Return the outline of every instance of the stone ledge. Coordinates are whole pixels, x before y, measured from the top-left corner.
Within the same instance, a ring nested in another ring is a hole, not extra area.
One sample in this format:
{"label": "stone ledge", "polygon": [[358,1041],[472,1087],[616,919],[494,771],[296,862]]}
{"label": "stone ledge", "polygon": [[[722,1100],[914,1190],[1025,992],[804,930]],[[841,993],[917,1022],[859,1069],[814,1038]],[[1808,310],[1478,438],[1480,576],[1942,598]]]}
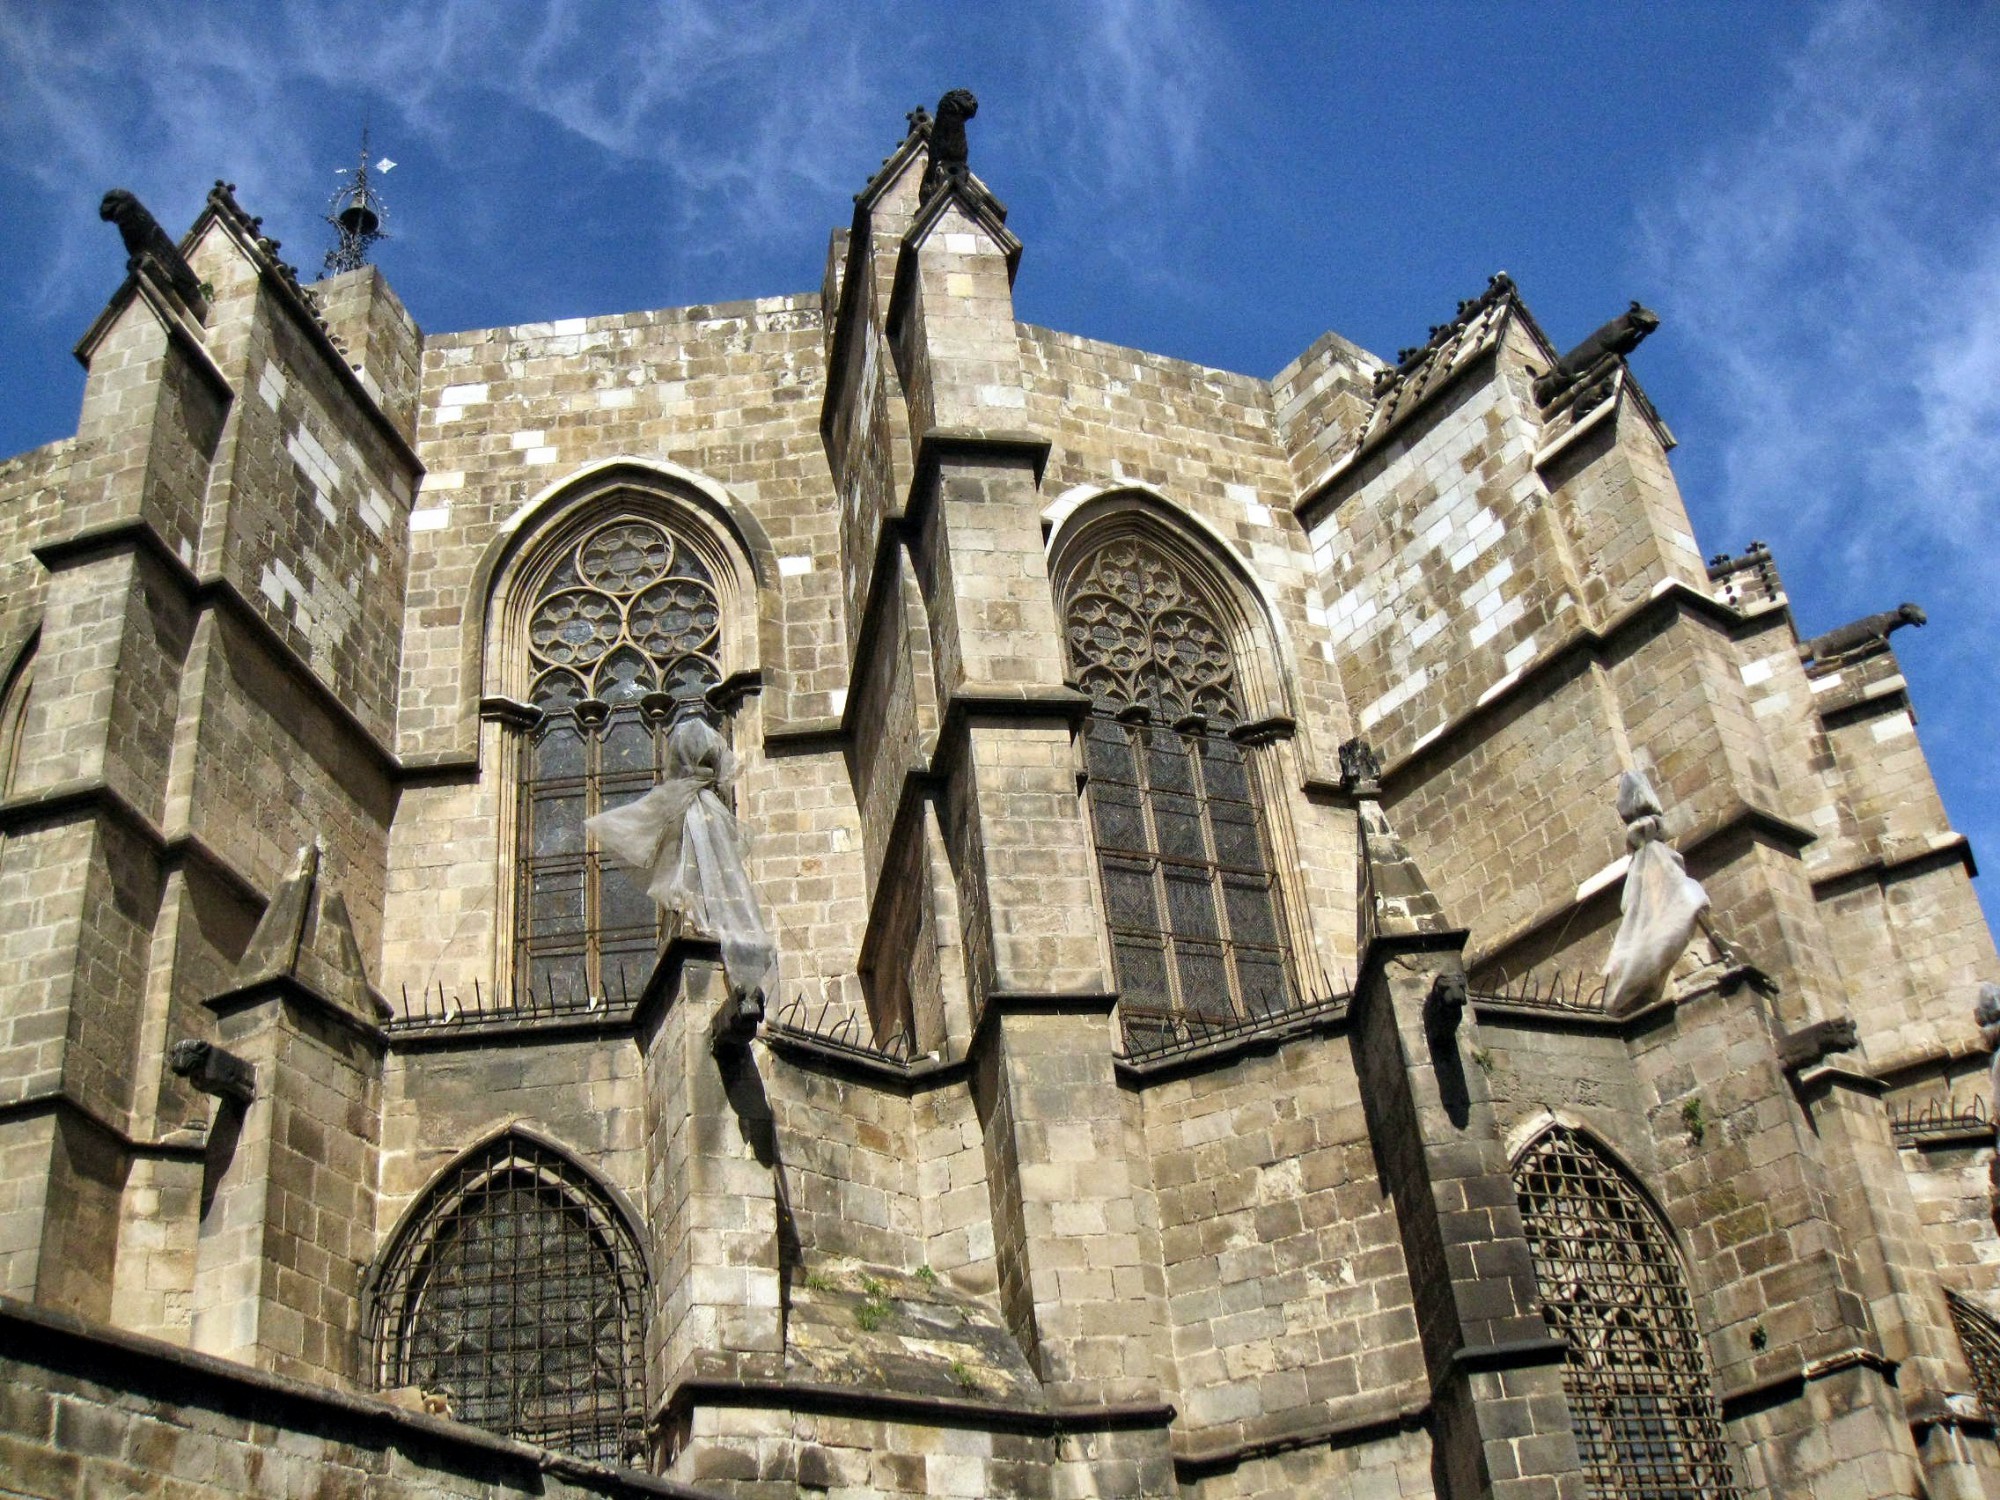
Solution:
{"label": "stone ledge", "polygon": [[905,1394],[807,1381],[695,1376],[679,1382],[657,1409],[654,1421],[672,1423],[697,1406],[718,1406],[866,1417],[928,1426],[1059,1436],[1070,1433],[1125,1431],[1168,1427],[1178,1413],[1168,1402],[1068,1403],[1027,1406],[962,1397]]}
{"label": "stone ledge", "polygon": [[1949,831],[1936,836],[1939,842],[1900,849],[1875,846],[1863,858],[1831,870],[1810,872],[1809,877],[1815,898],[1824,899],[1873,880],[1884,883],[1892,879],[1918,875],[1954,862],[1963,865],[1969,878],[1979,874],[1969,841],[1961,832]]}
{"label": "stone ledge", "polygon": [[1178,1479],[1195,1482],[1247,1463],[1310,1448],[1346,1449],[1425,1429],[1431,1420],[1431,1407],[1427,1404],[1400,1407],[1381,1415],[1364,1415],[1345,1421],[1298,1423],[1281,1432],[1224,1443],[1203,1442],[1198,1435],[1177,1447],[1172,1459]]}
{"label": "stone ledge", "polygon": [[0,803],[0,833],[13,833],[87,817],[107,816],[150,845],[157,859],[169,867],[185,864],[201,868],[245,902],[261,911],[270,902],[267,893],[203,838],[189,830],[169,835],[122,793],[100,778],[67,782],[15,794]]}
{"label": "stone ledge", "polygon": [[618,1469],[494,1434],[478,1428],[405,1410],[377,1397],[321,1387],[0,1296],[0,1358],[17,1369],[38,1367],[155,1401],[203,1407],[229,1419],[288,1428],[335,1441],[350,1440],[362,1446],[419,1450],[439,1466],[470,1477],[491,1477],[495,1469],[515,1471],[523,1493],[541,1492],[537,1474],[552,1474],[581,1487],[611,1497],[667,1496],[669,1500],[721,1500],[714,1492],[629,1469]]}
{"label": "stone ledge", "polygon": [[1675,577],[1661,578],[1648,593],[1601,625],[1580,624],[1532,659],[1488,688],[1472,705],[1429,731],[1418,745],[1384,764],[1378,778],[1386,796],[1392,783],[1406,774],[1414,765],[1441,752],[1450,742],[1485,718],[1495,715],[1541,680],[1559,671],[1570,657],[1581,654],[1588,661],[1604,662],[1626,637],[1644,632],[1659,616],[1685,614],[1732,634],[1749,621],[1745,613]]}
{"label": "stone ledge", "polygon": [[142,554],[163,569],[196,611],[213,610],[246,631],[278,670],[349,734],[380,773],[394,783],[405,776],[405,766],[388,744],[369,727],[258,612],[233,581],[221,574],[198,574],[170,548],[149,521],[134,517],[38,542],[29,551],[50,573],[61,567],[126,552]]}

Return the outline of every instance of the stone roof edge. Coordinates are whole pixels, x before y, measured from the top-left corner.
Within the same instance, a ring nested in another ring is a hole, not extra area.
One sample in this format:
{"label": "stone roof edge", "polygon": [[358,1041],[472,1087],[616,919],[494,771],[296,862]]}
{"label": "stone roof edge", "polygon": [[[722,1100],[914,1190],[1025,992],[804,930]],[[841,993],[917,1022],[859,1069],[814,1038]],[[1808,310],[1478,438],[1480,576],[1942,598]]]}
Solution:
{"label": "stone roof edge", "polygon": [[0,477],[11,466],[39,460],[53,461],[66,450],[72,449],[78,440],[73,433],[10,455],[0,456]]}
{"label": "stone roof edge", "polygon": [[1016,324],[1017,335],[1044,336],[1071,341],[1085,346],[1208,376],[1220,376],[1269,393],[1270,383],[1259,376],[1138,347],[1017,319]]}
{"label": "stone roof edge", "polygon": [[1386,362],[1372,352],[1335,330],[1328,329],[1316,337],[1298,354],[1268,379],[1267,383],[1274,391],[1301,373],[1309,363],[1325,349],[1337,347],[1361,356],[1367,363],[1366,367],[1371,375],[1375,369],[1386,368]]}
{"label": "stone roof edge", "polygon": [[[617,1469],[459,1423],[400,1408],[379,1397],[317,1385],[0,1295],[0,1356],[19,1365],[62,1370],[90,1383],[119,1383],[122,1391],[136,1375],[170,1383],[180,1403],[242,1413],[255,1421],[302,1428],[311,1425],[372,1429],[382,1437],[400,1432],[403,1444],[443,1450],[457,1466],[476,1466],[480,1473],[502,1464],[557,1475],[581,1488],[612,1496],[652,1496],[672,1500],[722,1500],[715,1492],[635,1470]],[[289,1422],[294,1411],[303,1421]]]}
{"label": "stone roof edge", "polygon": [[262,221],[247,214],[235,199],[233,185],[218,179],[182,245],[193,246],[210,224],[220,224],[258,271],[261,284],[275,292],[277,301],[286,308],[309,342],[317,348],[351,399],[389,449],[417,477],[425,470],[410,439],[405,437],[351,364],[349,354],[334,338],[312,293],[299,281],[296,269],[277,256],[278,242],[261,234]]}
{"label": "stone roof edge", "polygon": [[[782,311],[805,311],[822,312],[820,291],[814,290],[721,302],[697,303],[661,308],[638,308],[582,315],[573,319],[539,319],[517,324],[485,326],[424,334],[424,350],[440,347],[463,347],[466,343],[491,334],[519,334],[526,329],[551,329],[556,323],[581,322],[586,333],[611,331],[607,324],[622,328],[636,326],[632,320],[654,319],[685,323],[696,323]],[[522,337],[558,337],[567,335],[543,333]]]}

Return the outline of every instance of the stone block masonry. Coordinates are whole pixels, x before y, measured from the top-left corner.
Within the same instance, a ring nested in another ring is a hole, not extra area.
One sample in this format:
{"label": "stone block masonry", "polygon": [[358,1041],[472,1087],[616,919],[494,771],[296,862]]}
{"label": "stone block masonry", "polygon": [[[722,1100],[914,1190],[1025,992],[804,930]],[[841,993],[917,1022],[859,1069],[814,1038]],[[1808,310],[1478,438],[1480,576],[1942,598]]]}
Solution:
{"label": "stone block masonry", "polygon": [[[1391,366],[1329,332],[1268,381],[1021,322],[1018,227],[975,171],[925,180],[931,124],[918,116],[832,241],[821,289],[748,301],[426,334],[373,267],[303,288],[222,186],[182,244],[202,292],[141,260],[79,346],[89,370],[76,436],[0,468],[0,1486],[32,1494],[1168,1497],[1968,1496],[1996,1491],[2000,1294],[1986,1069],[1971,1002],[2000,968],[1885,635],[1806,660],[1768,552],[1703,564],[1668,462],[1673,436],[1622,359],[1543,406],[1534,389],[1559,350],[1501,277]],[[582,836],[582,819],[654,785],[676,692],[717,709],[749,876],[781,960],[759,1022],[697,918],[670,924]],[[1651,778],[1710,920],[1651,1002],[1613,1019],[1595,1001],[1628,853],[1613,791],[1624,770]],[[186,1039],[223,1047],[251,1071],[249,1101],[206,1095],[167,1064]]]}

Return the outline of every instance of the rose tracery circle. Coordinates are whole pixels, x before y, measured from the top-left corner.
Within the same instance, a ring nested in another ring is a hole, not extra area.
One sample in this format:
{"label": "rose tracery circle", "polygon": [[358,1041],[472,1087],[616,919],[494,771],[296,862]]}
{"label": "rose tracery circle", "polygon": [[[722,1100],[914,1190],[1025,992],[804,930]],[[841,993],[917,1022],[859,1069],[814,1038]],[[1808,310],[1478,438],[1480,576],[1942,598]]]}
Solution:
{"label": "rose tracery circle", "polygon": [[1066,613],[1066,631],[1079,684],[1091,695],[1119,707],[1142,704],[1169,718],[1197,712],[1224,719],[1241,713],[1236,699],[1233,658],[1226,634],[1170,560],[1131,540],[1114,542],[1098,552],[1073,583]]}
{"label": "rose tracery circle", "polygon": [[634,521],[606,526],[588,539],[578,553],[579,567],[587,581],[612,592],[630,593],[666,574],[674,549],[673,542],[662,529],[647,523]]}
{"label": "rose tracery circle", "polygon": [[531,673],[545,683],[552,668],[579,673],[595,698],[618,702],[653,690],[708,687],[720,680],[721,603],[708,566],[684,540],[651,520],[624,516],[601,525],[567,549],[551,569],[529,614],[527,628]]}

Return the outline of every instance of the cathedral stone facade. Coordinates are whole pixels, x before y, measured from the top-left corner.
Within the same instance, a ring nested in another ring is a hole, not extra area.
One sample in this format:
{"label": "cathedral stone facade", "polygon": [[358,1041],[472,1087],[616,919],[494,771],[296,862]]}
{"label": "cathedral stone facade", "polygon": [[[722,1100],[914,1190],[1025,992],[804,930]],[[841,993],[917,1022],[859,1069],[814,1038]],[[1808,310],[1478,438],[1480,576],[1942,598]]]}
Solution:
{"label": "cathedral stone facade", "polygon": [[[913,129],[864,190],[811,293],[427,336],[371,267],[303,287],[223,184],[178,246],[121,199],[129,272],[77,349],[89,373],[76,435],[0,466],[0,1491],[37,1496],[698,1496],[1966,1497],[2000,1495],[2000,1278],[1978,990],[2000,967],[1915,733],[1886,617],[1802,643],[1768,551],[1703,560],[1667,463],[1672,437],[1626,365],[1641,313],[1563,357],[1500,276],[1391,366],[1330,333],[1265,381],[1017,322],[1017,239],[962,152],[964,98]],[[781,976],[761,993],[732,985],[713,923],[655,905],[583,826],[660,781],[670,726],[703,703],[731,746],[730,803]],[[1617,788],[1641,771],[1709,908],[1677,962],[1634,1006],[1602,999],[1629,859]]]}

